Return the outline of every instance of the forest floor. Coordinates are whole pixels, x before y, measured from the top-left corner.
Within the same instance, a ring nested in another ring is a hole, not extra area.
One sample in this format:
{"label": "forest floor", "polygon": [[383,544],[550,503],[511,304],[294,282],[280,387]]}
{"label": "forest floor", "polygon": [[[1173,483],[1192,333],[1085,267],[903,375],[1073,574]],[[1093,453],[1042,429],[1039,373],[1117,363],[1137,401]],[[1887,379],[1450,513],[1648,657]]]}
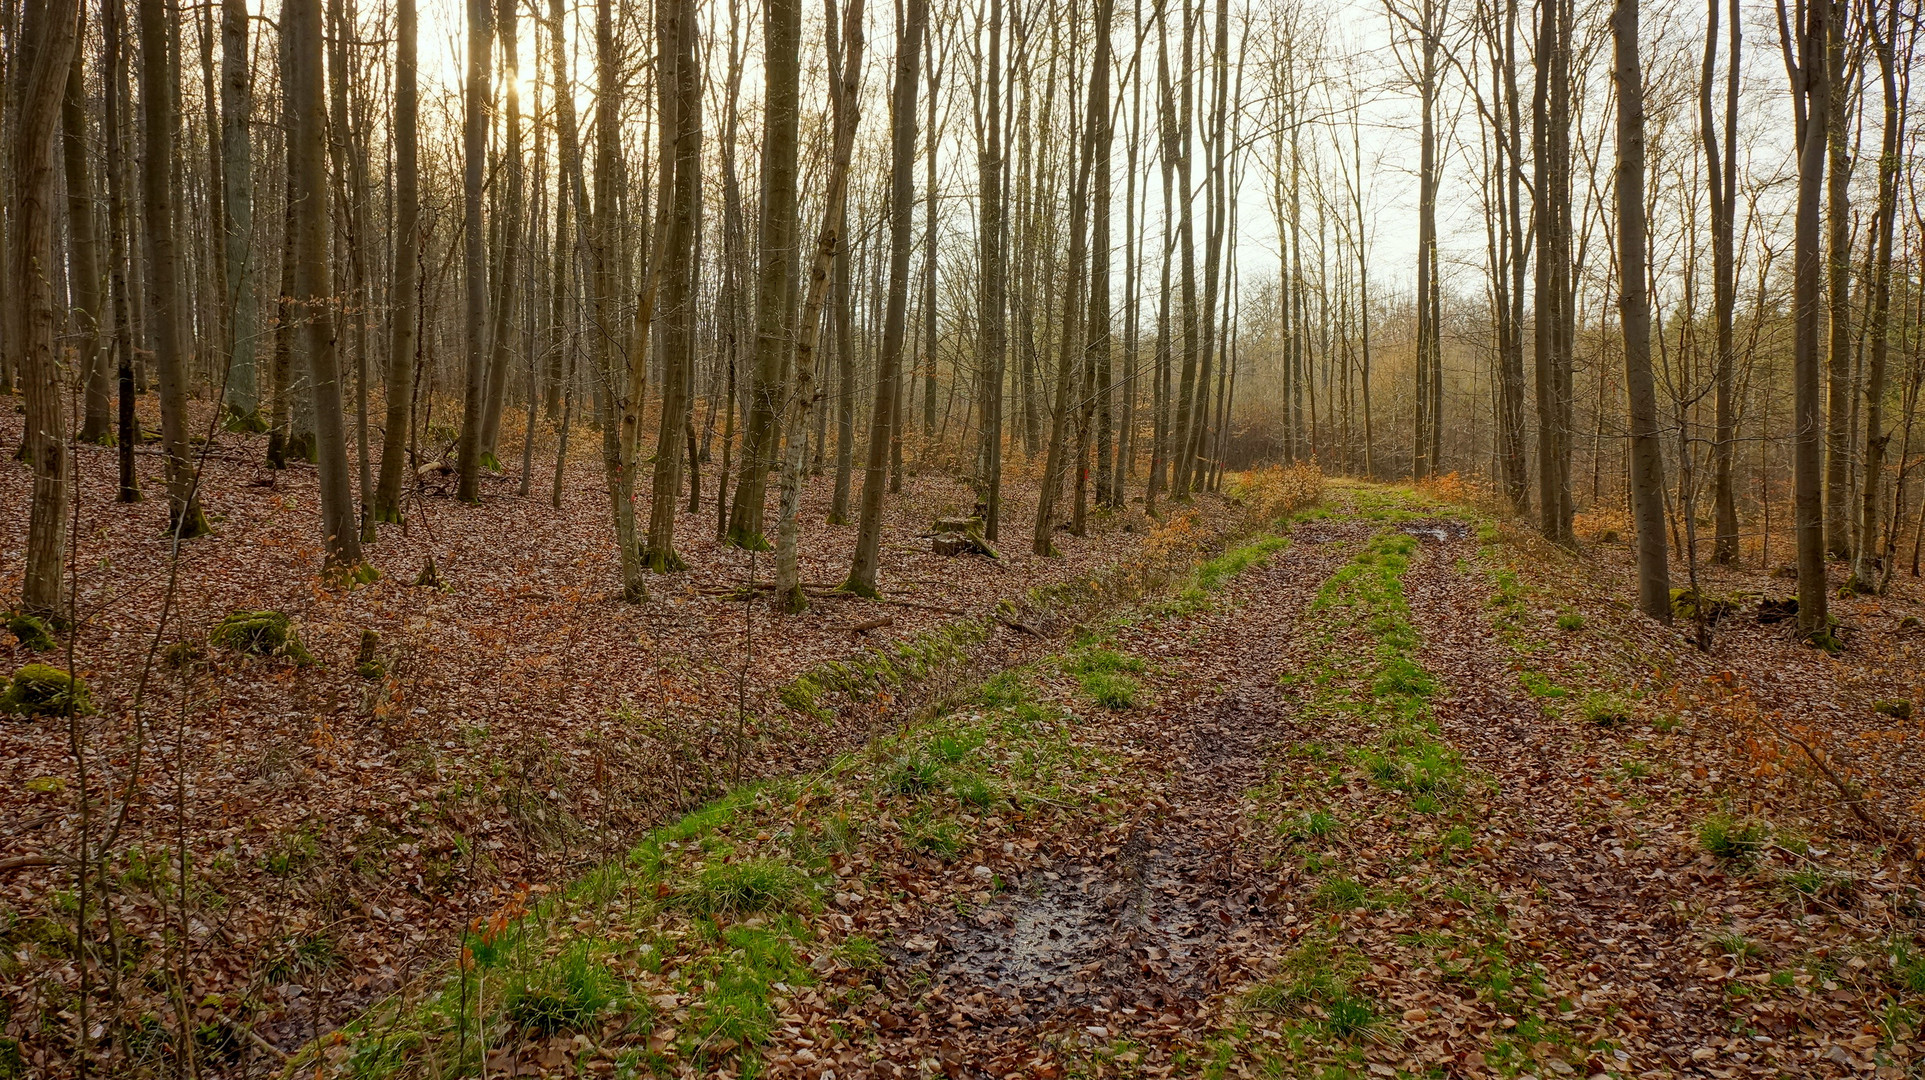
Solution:
{"label": "forest floor", "polygon": [[[386,526],[366,554],[385,576],[353,591],[323,587],[314,468],[264,469],[264,437],[221,433],[207,450],[200,492],[216,534],[169,550],[161,459],[152,443],[138,448],[145,502],[114,503],[115,450],[80,448],[74,631],[42,651],[0,632],[0,676],[33,662],[73,668],[85,681],[95,711],[78,720],[0,717],[0,1079],[73,1073],[83,1057],[73,1038],[84,1016],[96,1068],[258,1074],[284,1054],[448,962],[468,925],[518,894],[566,882],[628,849],[634,837],[746,781],[818,768],[949,689],[1048,650],[1052,634],[1155,583],[1253,522],[1249,507],[1211,495],[1185,514],[1152,523],[1139,507],[1094,517],[1087,537],[1058,533],[1059,558],[1028,554],[1036,485],[1017,463],[1010,468],[1001,559],[930,554],[931,520],[970,511],[973,490],[909,448],[904,494],[886,500],[878,602],[826,592],[844,578],[856,528],[826,524],[831,476],[815,482],[804,501],[800,563],[814,606],[795,618],[743,601],[751,578],[767,584],[771,560],[715,541],[714,462],[705,469],[702,510],[680,516],[677,543],[689,569],[653,578],[647,604],[622,604],[595,432],[575,431],[559,509],[550,505],[553,443],[538,446],[532,497],[516,495],[516,474],[487,476],[481,507],[429,496],[412,505],[408,529]],[[257,609],[286,613],[306,655],[254,656],[209,640],[224,616]],[[30,474],[17,464],[0,472],[0,594],[18,596]],[[83,836],[112,889],[79,895],[72,867]],[[74,930],[84,907],[94,960],[79,964]],[[19,443],[19,416],[0,409],[0,446]],[[442,584],[417,588],[415,578],[432,554]],[[380,634],[372,667],[359,663],[365,630]]]}
{"label": "forest floor", "polygon": [[474,929],[441,971],[296,1056],[299,1076],[597,1075],[1066,1077],[1071,1076],[1919,1076],[1925,962],[1919,881],[1920,722],[1888,715],[1921,696],[1916,582],[1880,601],[1844,604],[1845,651],[1831,656],[1792,641],[1733,577],[1709,653],[1630,611],[1616,553],[1583,562],[1439,494],[1345,484],[1268,535],[1202,563],[1182,590],[1084,621],[1053,650],[982,680],[819,770],[751,786],[657,831],[561,891],[516,896]]}

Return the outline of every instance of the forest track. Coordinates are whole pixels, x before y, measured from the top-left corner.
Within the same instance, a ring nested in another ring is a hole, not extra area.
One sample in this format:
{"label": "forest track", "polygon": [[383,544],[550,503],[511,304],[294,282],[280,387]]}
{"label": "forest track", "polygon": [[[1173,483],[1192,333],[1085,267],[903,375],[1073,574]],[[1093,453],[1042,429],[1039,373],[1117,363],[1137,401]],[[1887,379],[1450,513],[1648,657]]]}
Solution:
{"label": "forest track", "polygon": [[911,982],[925,982],[932,998],[957,1003],[943,1060],[952,1076],[990,1076],[1034,1052],[1038,1039],[1161,1040],[1196,1025],[1207,1002],[1242,980],[1236,968],[1249,942],[1277,937],[1275,882],[1253,858],[1248,842],[1250,793],[1268,782],[1278,746],[1299,738],[1295,702],[1279,683],[1282,667],[1296,651],[1299,622],[1317,590],[1369,529],[1356,523],[1318,523],[1266,565],[1242,573],[1225,600],[1178,626],[1155,621],[1118,630],[1115,648],[1150,660],[1155,699],[1149,707],[1100,719],[1162,772],[1151,801],[1135,809],[1123,842],[1102,847],[1090,858],[1058,863],[1015,882],[1004,897],[971,915],[931,924],[918,938],[935,946],[904,969]]}

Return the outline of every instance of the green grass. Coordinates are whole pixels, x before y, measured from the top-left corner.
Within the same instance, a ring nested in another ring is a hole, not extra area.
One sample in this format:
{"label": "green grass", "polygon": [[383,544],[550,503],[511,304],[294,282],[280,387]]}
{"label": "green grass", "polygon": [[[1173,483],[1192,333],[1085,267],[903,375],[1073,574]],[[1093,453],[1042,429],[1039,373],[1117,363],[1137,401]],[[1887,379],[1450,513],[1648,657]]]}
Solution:
{"label": "green grass", "polygon": [[544,1035],[587,1029],[622,996],[620,985],[604,961],[594,956],[588,942],[580,942],[546,962],[512,983],[501,1008],[506,1019],[522,1029]]}
{"label": "green grass", "polygon": [[1354,987],[1354,978],[1365,964],[1358,955],[1339,952],[1331,943],[1314,938],[1283,958],[1278,975],[1250,988],[1242,997],[1241,1006],[1248,1011],[1309,1018],[1311,1028],[1343,1042],[1376,1035],[1383,1021],[1375,1003]]}
{"label": "green grass", "polygon": [[1581,631],[1585,625],[1585,619],[1581,614],[1566,612],[1558,616],[1556,623],[1559,630],[1569,632]]}
{"label": "green grass", "polygon": [[1771,831],[1765,823],[1750,819],[1735,818],[1727,814],[1720,813],[1708,817],[1699,827],[1699,841],[1704,850],[1722,861],[1741,866],[1750,865],[1764,849]]}
{"label": "green grass", "polygon": [[1298,842],[1316,839],[1325,839],[1335,834],[1341,827],[1341,822],[1330,812],[1323,810],[1305,812],[1279,826],[1280,833],[1287,839]]}
{"label": "green grass", "polygon": [[1529,668],[1518,671],[1518,678],[1524,689],[1534,697],[1548,699],[1561,699],[1569,696],[1570,690],[1558,684],[1542,672]]}
{"label": "green grass", "polygon": [[1187,615],[1206,608],[1210,602],[1210,595],[1218,591],[1232,578],[1250,568],[1264,564],[1270,555],[1287,548],[1290,543],[1289,537],[1271,535],[1227,551],[1198,565],[1191,583],[1179,591],[1173,599],[1151,606],[1156,613],[1168,616]]}
{"label": "green grass", "polygon": [[1586,694],[1580,704],[1579,713],[1584,722],[1603,727],[1619,726],[1630,722],[1633,714],[1630,705],[1617,695],[1602,691],[1594,691]]}
{"label": "green grass", "polygon": [[806,875],[791,865],[772,859],[753,859],[740,862],[711,863],[702,869],[691,888],[678,898],[681,904],[696,913],[706,915],[722,913],[738,915],[787,908],[806,897],[811,890],[811,883]]}
{"label": "green grass", "polygon": [[1118,710],[1136,707],[1142,696],[1142,684],[1129,673],[1141,673],[1147,665],[1139,658],[1101,647],[1088,647],[1075,652],[1064,665],[1066,671],[1076,678],[1084,694],[1097,704],[1107,709]]}
{"label": "green grass", "polygon": [[1896,937],[1891,944],[1891,963],[1888,979],[1894,989],[1910,994],[1925,994],[1925,950],[1921,950],[1912,943]]}

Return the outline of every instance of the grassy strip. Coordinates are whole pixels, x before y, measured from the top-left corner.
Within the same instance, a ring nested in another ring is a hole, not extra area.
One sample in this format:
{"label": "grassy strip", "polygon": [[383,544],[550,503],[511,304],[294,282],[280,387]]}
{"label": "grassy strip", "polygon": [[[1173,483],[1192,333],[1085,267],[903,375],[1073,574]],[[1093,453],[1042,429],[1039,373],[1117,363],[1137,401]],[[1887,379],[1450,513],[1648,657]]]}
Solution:
{"label": "grassy strip", "polygon": [[[1344,713],[1378,732],[1375,744],[1357,751],[1357,762],[1380,786],[1408,794],[1420,805],[1434,810],[1438,799],[1457,794],[1462,789],[1463,765],[1458,754],[1437,738],[1437,727],[1429,715],[1429,701],[1438,688],[1435,678],[1415,658],[1421,642],[1411,622],[1402,580],[1418,544],[1415,538],[1399,531],[1382,531],[1325,583],[1309,609],[1317,624],[1319,664],[1299,674],[1316,687],[1309,706],[1317,714]],[[1353,640],[1359,633],[1374,644],[1369,654],[1340,648],[1340,639]]]}
{"label": "grassy strip", "polygon": [[[967,707],[886,737],[810,777],[747,787],[650,834],[622,859],[599,867],[565,891],[533,903],[519,895],[466,933],[459,957],[417,994],[385,1002],[302,1056],[302,1068],[358,1077],[475,1075],[486,1051],[580,1033],[569,1053],[613,1060],[617,1074],[666,1073],[684,1066],[755,1071],[758,1048],[808,1000],[815,1008],[841,1012],[876,991],[866,975],[881,964],[880,943],[852,932],[831,906],[836,899],[865,896],[890,905],[911,899],[897,888],[898,853],[870,862],[869,853],[912,851],[942,875],[965,869],[962,857],[1035,816],[1102,818],[1090,803],[1112,780],[1113,761],[1074,739],[1074,717],[1035,699],[1029,673],[1006,673],[985,683]],[[988,881],[979,892],[985,900],[1000,886]]]}

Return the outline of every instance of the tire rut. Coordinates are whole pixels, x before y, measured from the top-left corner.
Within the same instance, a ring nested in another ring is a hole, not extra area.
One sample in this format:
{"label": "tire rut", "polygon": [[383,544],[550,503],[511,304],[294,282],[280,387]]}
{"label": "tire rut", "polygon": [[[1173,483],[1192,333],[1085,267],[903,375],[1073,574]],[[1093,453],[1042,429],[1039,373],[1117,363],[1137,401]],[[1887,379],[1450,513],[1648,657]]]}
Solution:
{"label": "tire rut", "polygon": [[1117,729],[1118,741],[1166,769],[1166,782],[1121,825],[1119,840],[1098,846],[1096,854],[1033,872],[988,907],[922,930],[923,956],[898,961],[907,974],[928,979],[927,997],[950,1002],[955,1055],[944,1053],[951,1075],[977,1075],[977,1051],[995,1056],[1032,1047],[1039,1029],[1072,1025],[1099,1039],[1126,1034],[1168,1038],[1233,976],[1237,960],[1225,945],[1267,932],[1272,887],[1247,852],[1246,793],[1268,779],[1274,747],[1301,736],[1294,723],[1295,702],[1278,684],[1279,669],[1295,650],[1292,639],[1307,604],[1349,551],[1335,540],[1367,538],[1368,528],[1319,522],[1315,533],[1235,579],[1210,610],[1118,631],[1117,648],[1150,659],[1158,699],[1146,707],[1093,720]]}
{"label": "tire rut", "polygon": [[1491,866],[1497,875],[1533,884],[1549,897],[1556,954],[1545,952],[1543,962],[1588,971],[1587,982],[1613,990],[1613,1003],[1657,1018],[1649,1038],[1671,1057],[1673,1066],[1691,1066],[1691,1051],[1725,1026],[1715,1006],[1725,993],[1696,973],[1702,943],[1672,904],[1690,899],[1691,861],[1653,849],[1642,850],[1629,819],[1581,814],[1587,800],[1572,797],[1599,763],[1577,721],[1542,707],[1522,693],[1513,662],[1494,637],[1481,603],[1486,588],[1458,566],[1476,557],[1475,543],[1456,538],[1436,543],[1428,537],[1406,580],[1406,597],[1423,642],[1422,662],[1448,689],[1433,702],[1438,726],[1474,768],[1500,781],[1493,808],[1512,839]]}

